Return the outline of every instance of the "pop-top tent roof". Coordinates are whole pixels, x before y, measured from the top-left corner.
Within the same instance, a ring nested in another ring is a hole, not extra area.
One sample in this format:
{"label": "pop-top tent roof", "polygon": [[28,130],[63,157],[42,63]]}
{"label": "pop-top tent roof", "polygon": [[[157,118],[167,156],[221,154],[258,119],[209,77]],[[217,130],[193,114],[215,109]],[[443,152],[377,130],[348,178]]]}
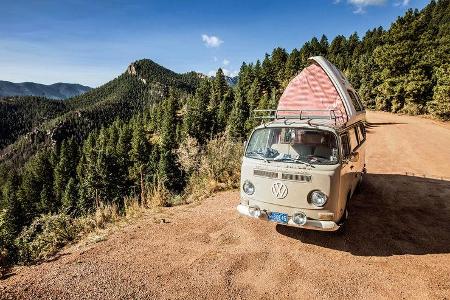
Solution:
{"label": "pop-top tent roof", "polygon": [[291,80],[281,97],[278,106],[278,116],[289,115],[291,111],[301,111],[302,116],[334,116],[335,123],[345,123],[350,118],[357,113],[352,100],[350,93],[356,98],[354,90],[346,78],[336,67],[323,57],[318,56],[308,59],[312,63],[300,72],[296,77]]}

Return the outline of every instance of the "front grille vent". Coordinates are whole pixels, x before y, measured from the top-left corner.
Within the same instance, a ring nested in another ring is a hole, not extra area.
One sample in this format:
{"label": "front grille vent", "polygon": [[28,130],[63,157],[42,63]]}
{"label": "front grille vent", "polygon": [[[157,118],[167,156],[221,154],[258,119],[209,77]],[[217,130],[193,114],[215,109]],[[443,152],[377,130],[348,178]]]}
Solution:
{"label": "front grille vent", "polygon": [[311,177],[310,175],[300,174],[291,174],[283,173],[282,175],[282,179],[289,180],[299,181],[304,182],[309,182],[311,181]]}
{"label": "front grille vent", "polygon": [[278,174],[277,172],[273,172],[261,170],[254,170],[254,175],[257,176],[272,178],[278,178]]}

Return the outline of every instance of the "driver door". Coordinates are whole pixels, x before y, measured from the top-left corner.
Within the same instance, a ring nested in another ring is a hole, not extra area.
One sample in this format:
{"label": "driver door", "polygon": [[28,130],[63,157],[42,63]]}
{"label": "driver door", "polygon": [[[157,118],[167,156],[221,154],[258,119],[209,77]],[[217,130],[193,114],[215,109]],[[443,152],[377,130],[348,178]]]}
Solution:
{"label": "driver door", "polygon": [[356,173],[357,166],[354,161],[351,160],[352,154],[353,145],[351,143],[350,132],[346,131],[340,135],[342,156],[341,174],[340,187],[340,202],[339,209],[342,213],[346,205],[348,195],[352,193],[356,185],[356,182],[354,174]]}

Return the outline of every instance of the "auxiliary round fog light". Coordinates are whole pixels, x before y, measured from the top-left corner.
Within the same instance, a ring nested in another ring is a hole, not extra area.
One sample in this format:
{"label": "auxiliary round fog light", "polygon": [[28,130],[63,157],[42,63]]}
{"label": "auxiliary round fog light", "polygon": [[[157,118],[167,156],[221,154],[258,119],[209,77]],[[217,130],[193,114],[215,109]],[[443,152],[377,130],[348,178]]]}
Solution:
{"label": "auxiliary round fog light", "polygon": [[301,213],[295,213],[292,218],[293,222],[298,225],[304,225],[306,223],[307,219],[306,215],[304,213],[300,212]]}
{"label": "auxiliary round fog light", "polygon": [[246,194],[251,195],[255,192],[255,188],[253,184],[249,180],[245,180],[244,184],[243,185],[243,190]]}
{"label": "auxiliary round fog light", "polygon": [[261,210],[257,207],[249,207],[249,213],[252,217],[259,218],[261,215]]}

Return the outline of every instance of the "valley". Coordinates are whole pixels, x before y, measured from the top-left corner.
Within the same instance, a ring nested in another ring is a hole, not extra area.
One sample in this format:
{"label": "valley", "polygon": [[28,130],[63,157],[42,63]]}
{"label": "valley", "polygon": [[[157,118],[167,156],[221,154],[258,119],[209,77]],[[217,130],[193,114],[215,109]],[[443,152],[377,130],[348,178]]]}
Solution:
{"label": "valley", "polygon": [[400,116],[379,112],[368,112],[368,136],[367,159],[368,171],[361,192],[351,200],[349,224],[345,235],[302,230],[240,217],[235,208],[239,201],[238,191],[222,192],[200,203],[163,209],[160,213],[149,213],[140,220],[114,232],[103,241],[86,245],[82,243],[66,248],[55,259],[35,266],[14,268],[7,279],[0,281],[0,291],[3,299],[34,299],[41,298],[78,299],[132,298],[147,299],[194,299],[228,298],[232,299],[313,298],[333,299],[338,298],[376,298],[445,299],[450,294],[450,234],[447,229],[450,216],[450,169],[445,167],[450,159],[450,124],[414,117]]}

